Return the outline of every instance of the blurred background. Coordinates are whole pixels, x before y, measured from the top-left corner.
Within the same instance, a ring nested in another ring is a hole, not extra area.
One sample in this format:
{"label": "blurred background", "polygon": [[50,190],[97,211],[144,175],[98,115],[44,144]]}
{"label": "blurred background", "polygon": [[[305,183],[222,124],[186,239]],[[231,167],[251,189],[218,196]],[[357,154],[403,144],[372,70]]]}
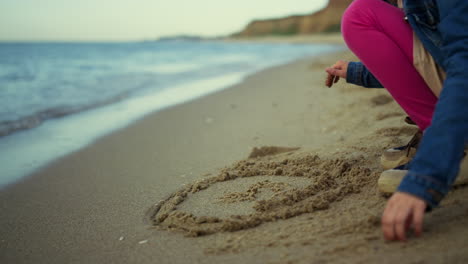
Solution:
{"label": "blurred background", "polygon": [[164,36],[184,34],[204,36],[204,37],[223,36],[238,31],[254,19],[259,19],[279,17],[297,14],[306,14],[314,12],[325,7],[328,0],[315,0],[269,1],[265,0],[251,1],[246,0],[230,1],[202,0],[195,1],[185,0],[176,1],[126,0],[83,0],[79,1],[65,0],[46,0],[42,1],[26,0],[2,0],[0,4],[0,40],[5,41],[130,41],[153,40]]}
{"label": "blurred background", "polygon": [[[339,32],[340,18],[343,11],[352,0],[327,0],[255,1],[239,0],[234,2],[209,0],[188,1],[110,0],[43,0],[1,0],[0,5],[0,166],[2,170],[0,186],[34,170],[61,156],[81,148],[108,133],[125,126],[149,113],[179,104],[239,83],[248,75],[269,67],[343,48],[339,45],[288,41],[288,37]],[[257,39],[270,36],[281,37],[284,41],[274,42]]]}

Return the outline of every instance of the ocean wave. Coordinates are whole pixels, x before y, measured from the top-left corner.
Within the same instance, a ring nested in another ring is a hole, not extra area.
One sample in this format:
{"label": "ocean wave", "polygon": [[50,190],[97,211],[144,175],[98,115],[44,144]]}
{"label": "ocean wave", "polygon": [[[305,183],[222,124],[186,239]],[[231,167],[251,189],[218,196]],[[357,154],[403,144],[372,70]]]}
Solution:
{"label": "ocean wave", "polygon": [[[333,49],[332,47],[303,45],[243,44],[216,42],[205,42],[161,43],[150,43],[102,44],[59,43],[16,45],[0,44],[0,100],[2,107],[0,111],[0,138],[16,132],[37,127],[49,119],[60,118],[122,100],[142,96],[170,94],[176,99],[168,101],[176,105],[182,98],[195,97],[205,94],[206,88],[191,85],[203,81],[219,79],[232,74],[244,76],[267,67],[301,57]],[[218,90],[225,81],[220,81]],[[168,99],[163,99],[163,103],[167,103]],[[181,85],[186,88],[178,89]]]}
{"label": "ocean wave", "polygon": [[61,118],[70,115],[100,107],[117,102],[123,100],[128,97],[128,93],[123,93],[118,95],[111,98],[90,104],[83,105],[79,106],[59,106],[55,107],[47,108],[25,116],[12,120],[0,121],[0,137],[4,137],[19,131],[24,130],[31,129],[40,126],[44,122],[51,119]]}
{"label": "ocean wave", "polygon": [[200,64],[190,63],[177,63],[173,64],[169,64],[152,66],[145,68],[146,71],[159,73],[164,74],[174,74],[192,71],[200,68]]}

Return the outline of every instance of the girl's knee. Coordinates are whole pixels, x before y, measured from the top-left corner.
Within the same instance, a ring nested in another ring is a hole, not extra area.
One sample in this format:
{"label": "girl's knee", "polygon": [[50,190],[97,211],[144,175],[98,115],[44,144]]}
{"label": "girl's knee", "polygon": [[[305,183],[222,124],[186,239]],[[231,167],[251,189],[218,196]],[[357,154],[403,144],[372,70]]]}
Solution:
{"label": "girl's knee", "polygon": [[[369,10],[369,4],[373,2],[372,1],[366,0],[354,0],[348,7],[343,14],[342,19],[342,30],[346,30],[352,25],[357,22],[361,21],[361,20],[367,15],[365,14],[366,10]],[[377,0],[375,1],[379,1],[381,0]]]}
{"label": "girl's knee", "polygon": [[346,42],[351,41],[352,37],[358,35],[358,32],[372,25],[373,21],[372,17],[374,17],[371,13],[376,9],[376,5],[387,4],[381,0],[354,0],[345,11],[343,14],[341,22],[341,31],[344,38]]}
{"label": "girl's knee", "polygon": [[362,4],[358,3],[363,1],[361,0],[356,0],[351,3],[351,4],[345,11],[342,16],[341,23],[341,29],[342,35],[346,43],[348,43],[352,37],[352,36],[356,34],[356,28],[355,26],[357,21],[359,21],[360,16],[359,7]]}

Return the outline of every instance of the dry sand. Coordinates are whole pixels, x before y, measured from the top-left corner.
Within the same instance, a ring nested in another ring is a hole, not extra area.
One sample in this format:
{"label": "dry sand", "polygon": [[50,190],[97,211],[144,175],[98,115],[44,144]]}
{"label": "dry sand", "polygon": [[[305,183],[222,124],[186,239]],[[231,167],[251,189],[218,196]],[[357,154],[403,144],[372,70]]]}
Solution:
{"label": "dry sand", "polygon": [[249,77],[241,84],[203,98],[153,114],[127,128],[105,137],[86,148],[66,157],[0,193],[0,263],[317,263],[466,263],[468,259],[468,191],[463,185],[452,191],[439,208],[426,216],[424,236],[418,239],[411,237],[407,243],[386,243],[381,236],[379,218],[386,201],[378,192],[376,184],[380,169],[378,162],[381,151],[386,148],[405,143],[416,129],[403,123],[404,114],[385,90],[361,88],[340,82],[331,89],[324,87],[325,75],[322,69],[340,58],[353,58],[349,52],[343,52],[318,58],[310,58],[265,70]]}

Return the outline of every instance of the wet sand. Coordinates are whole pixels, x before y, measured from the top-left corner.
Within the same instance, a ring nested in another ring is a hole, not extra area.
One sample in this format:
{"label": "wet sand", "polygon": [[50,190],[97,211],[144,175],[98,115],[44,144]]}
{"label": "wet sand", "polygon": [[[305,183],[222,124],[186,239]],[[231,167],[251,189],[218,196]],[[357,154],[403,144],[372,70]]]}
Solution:
{"label": "wet sand", "polygon": [[353,57],[348,51],[316,58],[309,58],[265,70],[249,77],[241,84],[203,98],[150,115],[127,128],[100,139],[90,146],[55,162],[43,170],[0,192],[0,263],[304,263],[467,263],[468,189],[464,186],[457,187],[444,201],[442,207],[427,215],[423,238],[412,238],[406,243],[386,243],[380,233],[379,218],[386,200],[377,190],[377,179],[380,172],[379,159],[382,149],[406,143],[416,130],[403,122],[405,115],[385,90],[361,88],[341,82],[329,89],[325,87],[323,68],[338,59]]}

